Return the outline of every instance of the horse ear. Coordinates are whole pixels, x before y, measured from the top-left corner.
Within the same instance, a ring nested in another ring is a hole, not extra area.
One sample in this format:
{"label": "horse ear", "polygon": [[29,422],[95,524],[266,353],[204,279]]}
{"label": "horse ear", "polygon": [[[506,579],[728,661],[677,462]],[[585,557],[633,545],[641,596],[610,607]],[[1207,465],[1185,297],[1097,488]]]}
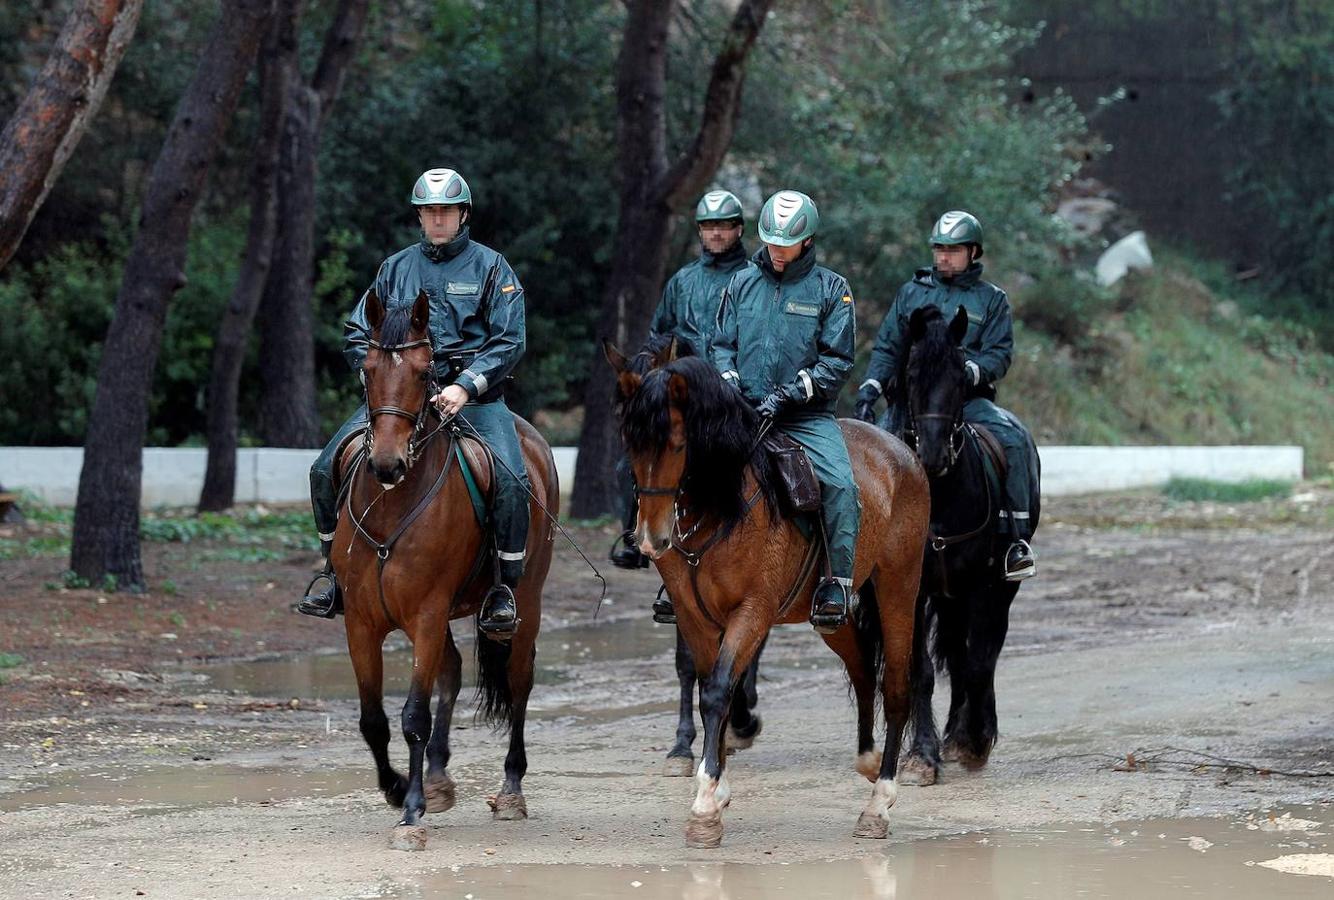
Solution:
{"label": "horse ear", "polygon": [[628,361],[625,355],[617,348],[608,339],[604,338],[602,344],[604,355],[611,367],[618,373],[625,373],[628,365]]}
{"label": "horse ear", "polygon": [[684,376],[679,373],[673,373],[669,379],[668,388],[669,399],[672,405],[679,407],[684,407],[688,401],[689,395],[689,390],[687,382]]}
{"label": "horse ear", "polygon": [[957,345],[961,345],[966,334],[968,325],[968,317],[966,309],[961,305],[957,310],[955,315],[950,323],[948,331],[949,336],[952,342]]}
{"label": "horse ear", "polygon": [[617,387],[622,401],[627,401],[631,399],[639,389],[642,383],[642,377],[636,373],[625,370],[621,370],[617,380]]}
{"label": "horse ear", "polygon": [[365,298],[364,307],[367,321],[373,331],[378,331],[383,323],[385,312],[384,305],[372,287],[367,293]]}
{"label": "horse ear", "polygon": [[665,358],[665,362],[669,363],[679,359],[679,346],[677,337],[673,334],[666,349]]}
{"label": "horse ear", "polygon": [[425,330],[429,321],[429,296],[423,288],[419,293],[414,303],[411,314],[411,327],[414,332],[420,332]]}
{"label": "horse ear", "polygon": [[908,324],[910,341],[915,342],[920,340],[924,337],[926,328],[925,321],[926,315],[926,307],[920,307],[912,311]]}

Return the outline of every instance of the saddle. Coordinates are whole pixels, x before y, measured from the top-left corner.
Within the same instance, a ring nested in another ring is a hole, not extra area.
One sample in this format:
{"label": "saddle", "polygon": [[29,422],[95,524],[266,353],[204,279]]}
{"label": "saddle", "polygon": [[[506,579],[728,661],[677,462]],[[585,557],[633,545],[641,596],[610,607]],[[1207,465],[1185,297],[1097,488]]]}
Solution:
{"label": "saddle", "polygon": [[[494,474],[487,449],[477,439],[467,435],[460,435],[455,439],[453,451],[465,482],[477,521],[485,529],[489,524],[489,511],[494,481]],[[344,500],[344,486],[351,484],[345,480],[345,475],[354,464],[358,463],[364,446],[365,428],[350,433],[339,447],[334,459],[339,460],[332,473],[340,511]]]}
{"label": "saddle", "polygon": [[780,502],[784,512],[790,516],[818,511],[821,507],[821,496],[819,482],[813,467],[803,447],[791,437],[771,429],[764,437],[761,446],[768,455],[778,476]]}

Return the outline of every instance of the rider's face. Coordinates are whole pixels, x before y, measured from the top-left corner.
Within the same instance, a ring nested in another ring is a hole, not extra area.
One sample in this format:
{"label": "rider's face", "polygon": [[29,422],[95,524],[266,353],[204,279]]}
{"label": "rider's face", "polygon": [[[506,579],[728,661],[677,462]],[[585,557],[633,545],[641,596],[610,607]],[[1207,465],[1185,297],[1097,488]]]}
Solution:
{"label": "rider's face", "polygon": [[801,243],[785,247],[768,243],[764,244],[767,249],[775,272],[783,272],[788,265],[800,256],[804,249],[810,246],[813,239],[809,238]]}
{"label": "rider's face", "polygon": [[437,245],[447,243],[456,237],[459,231],[462,217],[462,207],[458,205],[429,205],[418,207],[419,219],[423,232],[430,243]]}
{"label": "rider's face", "polygon": [[699,224],[698,229],[701,244],[706,251],[713,254],[718,254],[727,250],[739,241],[743,228],[739,222],[729,221],[707,221]]}
{"label": "rider's face", "polygon": [[972,246],[966,244],[952,245],[932,244],[934,266],[941,275],[947,277],[955,277],[966,271],[972,263]]}

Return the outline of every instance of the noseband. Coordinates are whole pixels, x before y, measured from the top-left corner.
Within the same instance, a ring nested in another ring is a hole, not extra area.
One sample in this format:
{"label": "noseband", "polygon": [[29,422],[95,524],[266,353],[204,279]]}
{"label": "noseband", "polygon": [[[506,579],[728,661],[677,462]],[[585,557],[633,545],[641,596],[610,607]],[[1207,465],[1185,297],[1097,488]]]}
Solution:
{"label": "noseband", "polygon": [[[433,407],[429,399],[438,392],[438,383],[435,376],[434,361],[433,357],[421,408],[416,413],[398,406],[386,405],[369,409],[368,420],[372,426],[376,416],[382,414],[398,416],[413,421],[414,427],[407,448],[407,467],[411,468],[418,458],[425,443],[439,431],[440,426],[426,434],[426,428]],[[384,353],[396,354],[404,350],[422,346],[433,346],[429,337],[397,344],[387,345],[373,339],[368,340],[369,346]],[[374,427],[367,427],[365,445],[368,464],[373,452]],[[367,386],[366,394],[369,407],[369,390]]]}
{"label": "noseband", "polygon": [[904,440],[915,453],[917,451],[918,439],[916,424],[918,420],[948,420],[952,422],[947,452],[947,460],[946,471],[953,467],[962,452],[965,438],[964,434],[965,424],[963,420],[961,407],[959,412],[954,415],[939,413],[927,413],[916,415],[909,409],[909,420]]}

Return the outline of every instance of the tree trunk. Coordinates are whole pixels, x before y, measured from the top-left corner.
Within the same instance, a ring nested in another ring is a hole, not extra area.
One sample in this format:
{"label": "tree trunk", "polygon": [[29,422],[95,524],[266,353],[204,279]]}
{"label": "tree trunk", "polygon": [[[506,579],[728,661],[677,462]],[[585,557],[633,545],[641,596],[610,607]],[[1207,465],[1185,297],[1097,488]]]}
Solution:
{"label": "tree trunk", "polygon": [[276,175],[278,166],[279,140],[289,86],[296,74],[297,58],[296,26],[300,0],[281,0],[261,51],[259,63],[260,121],[253,154],[250,197],[250,217],[242,266],[216,336],[207,395],[207,466],[198,506],[199,512],[223,510],[234,505],[238,432],[238,387],[252,325],[270,269],[276,232]]}
{"label": "tree trunk", "polygon": [[[623,348],[637,348],[643,340],[664,279],[672,216],[691,205],[716,173],[730,143],[740,105],[746,60],[774,0],[741,0],[714,61],[698,130],[688,149],[669,166],[666,155],[664,98],[668,34],[675,3],[652,0],[630,1],[617,74],[617,117],[618,173],[621,183],[619,216],[612,273],[602,304],[603,333]],[[570,515],[590,519],[615,510],[614,468],[622,450],[612,409],[614,377],[602,357],[600,342],[595,351],[584,393],[585,417],[581,433]]]}
{"label": "tree trunk", "polygon": [[0,135],[0,270],[12,258],[32,220],[100,106],[138,23],[144,0],[81,0],[69,15],[46,62]]}
{"label": "tree trunk", "polygon": [[167,308],[174,293],[185,283],[184,265],[192,215],[209,168],[221,143],[272,8],[273,0],[229,0],[209,37],[196,72],[180,101],[146,189],[134,243],[127,258],[111,324],[104,344],[92,413],[89,419],[73,529],[71,567],[79,576],[98,583],[110,575],[119,587],[139,591],[143,586],[139,539],[139,512],[143,445],[147,427],[149,394]]}
{"label": "tree trunk", "polygon": [[312,305],[319,142],[324,121],[337,98],[347,66],[351,62],[365,24],[369,0],[340,0],[310,83],[291,84],[282,135],[278,182],[278,220],[283,223],[261,306],[261,353],[264,359],[261,428],[266,445],[285,447],[319,447],[324,442],[317,408],[314,357],[314,312]]}

